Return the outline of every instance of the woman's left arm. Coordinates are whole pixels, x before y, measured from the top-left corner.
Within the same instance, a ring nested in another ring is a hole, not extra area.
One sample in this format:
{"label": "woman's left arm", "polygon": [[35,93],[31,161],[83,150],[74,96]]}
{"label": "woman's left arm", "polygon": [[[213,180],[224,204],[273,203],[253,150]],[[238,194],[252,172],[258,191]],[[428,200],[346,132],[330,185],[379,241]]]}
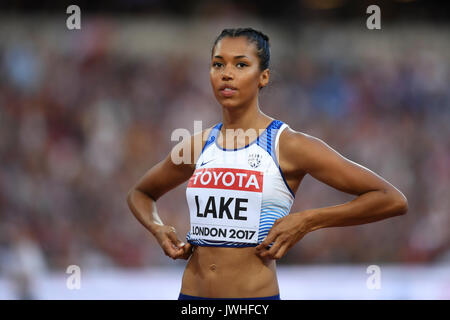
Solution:
{"label": "woman's left arm", "polygon": [[[306,210],[290,214],[275,221],[274,225],[263,242],[256,247],[258,254],[262,257],[277,259],[281,258],[291,247],[308,233],[321,228],[357,225],[369,223],[385,219],[391,217],[405,214],[408,209],[408,203],[406,197],[396,188],[380,176],[368,169],[344,157],[321,140],[313,136],[287,129],[280,138],[280,154],[290,171],[302,174],[308,174],[322,182],[341,191],[359,196],[353,200],[340,205]],[[268,250],[263,249],[273,242],[272,247]],[[382,154],[378,155],[382,160]]]}

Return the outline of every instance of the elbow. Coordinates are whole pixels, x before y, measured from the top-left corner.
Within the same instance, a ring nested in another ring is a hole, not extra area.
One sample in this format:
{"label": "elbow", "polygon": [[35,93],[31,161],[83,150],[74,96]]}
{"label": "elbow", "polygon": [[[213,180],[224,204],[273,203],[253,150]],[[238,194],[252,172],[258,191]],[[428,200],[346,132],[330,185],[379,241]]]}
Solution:
{"label": "elbow", "polygon": [[129,190],[126,197],[126,201],[129,207],[131,208],[132,204],[133,194],[135,192],[135,188],[133,188]]}
{"label": "elbow", "polygon": [[386,210],[384,210],[385,214],[392,217],[396,216],[405,215],[408,211],[408,201],[402,192],[395,188],[385,189],[381,189],[385,197],[385,205]]}
{"label": "elbow", "polygon": [[408,211],[408,203],[407,199],[404,195],[400,193],[400,195],[394,200],[395,206],[395,215],[405,215]]}
{"label": "elbow", "polygon": [[402,205],[401,209],[398,211],[400,211],[400,215],[405,215],[408,211],[408,204],[407,199]]}

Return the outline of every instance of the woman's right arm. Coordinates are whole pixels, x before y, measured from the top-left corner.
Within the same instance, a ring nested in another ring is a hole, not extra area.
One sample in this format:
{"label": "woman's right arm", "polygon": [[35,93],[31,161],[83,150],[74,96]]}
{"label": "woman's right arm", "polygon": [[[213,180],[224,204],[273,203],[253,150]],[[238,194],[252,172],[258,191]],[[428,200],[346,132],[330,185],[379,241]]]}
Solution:
{"label": "woman's right arm", "polygon": [[[207,133],[203,132],[182,141],[173,148],[166,158],[150,169],[137,183],[129,192],[127,198],[128,205],[133,214],[142,225],[154,235],[165,254],[173,259],[181,258],[186,260],[189,256],[192,248],[190,244],[185,244],[177,237],[175,228],[164,224],[157,212],[156,201],[163,195],[189,179],[195,170],[195,164],[200,152],[199,148],[193,148],[201,141],[196,139],[202,139],[200,145],[203,146],[205,138],[203,138]],[[190,152],[191,154],[190,161],[178,161],[184,156],[183,152]],[[197,144],[193,143],[196,140]]]}

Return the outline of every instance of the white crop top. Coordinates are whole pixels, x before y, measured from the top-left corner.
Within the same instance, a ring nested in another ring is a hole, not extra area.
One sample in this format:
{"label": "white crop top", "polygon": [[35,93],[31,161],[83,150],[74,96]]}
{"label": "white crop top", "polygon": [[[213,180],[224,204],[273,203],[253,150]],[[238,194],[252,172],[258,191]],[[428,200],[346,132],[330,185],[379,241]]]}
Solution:
{"label": "white crop top", "polygon": [[233,149],[225,149],[218,145],[217,138],[223,123],[216,124],[211,131],[196,164],[196,168],[188,183],[186,193],[190,214],[190,230],[187,235],[187,241],[193,245],[204,246],[238,247],[255,246],[262,242],[267,235],[274,222],[278,219],[289,214],[295,195],[286,183],[278,163],[275,150],[281,133],[288,126],[280,120],[273,120],[258,138],[243,148]]}

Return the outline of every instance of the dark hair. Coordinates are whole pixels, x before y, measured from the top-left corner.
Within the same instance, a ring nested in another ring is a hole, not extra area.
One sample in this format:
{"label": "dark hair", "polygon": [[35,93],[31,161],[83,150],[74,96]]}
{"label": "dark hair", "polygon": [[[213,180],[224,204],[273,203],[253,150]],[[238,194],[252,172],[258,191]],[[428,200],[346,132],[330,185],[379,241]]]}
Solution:
{"label": "dark hair", "polygon": [[260,70],[263,71],[269,67],[270,57],[270,50],[269,37],[263,33],[252,28],[234,28],[232,29],[224,29],[221,33],[217,38],[214,43],[211,54],[212,55],[215,47],[218,42],[223,38],[228,37],[237,37],[244,36],[251,42],[255,43],[257,50],[257,54],[259,58],[260,62]]}

